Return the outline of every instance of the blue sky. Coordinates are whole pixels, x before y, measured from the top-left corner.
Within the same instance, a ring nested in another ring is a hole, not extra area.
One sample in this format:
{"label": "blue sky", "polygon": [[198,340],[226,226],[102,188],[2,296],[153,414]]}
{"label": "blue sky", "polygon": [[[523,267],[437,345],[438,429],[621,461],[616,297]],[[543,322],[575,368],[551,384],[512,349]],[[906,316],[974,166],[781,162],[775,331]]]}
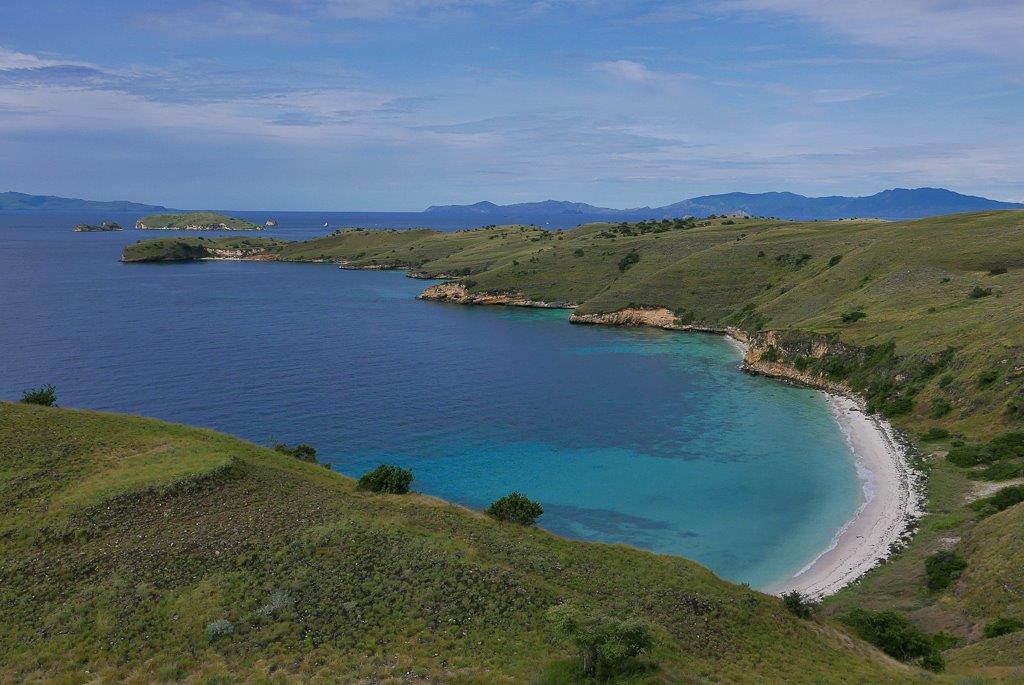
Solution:
{"label": "blue sky", "polygon": [[0,5],[0,190],[144,201],[182,207],[362,210],[417,210],[431,204],[567,199],[614,207],[662,205],[701,193],[788,190],[809,194],[869,194],[888,187],[942,186],[1001,199],[1024,201],[1024,2],[1013,0],[718,0],[699,2],[583,0],[222,0],[101,2],[37,0]]}

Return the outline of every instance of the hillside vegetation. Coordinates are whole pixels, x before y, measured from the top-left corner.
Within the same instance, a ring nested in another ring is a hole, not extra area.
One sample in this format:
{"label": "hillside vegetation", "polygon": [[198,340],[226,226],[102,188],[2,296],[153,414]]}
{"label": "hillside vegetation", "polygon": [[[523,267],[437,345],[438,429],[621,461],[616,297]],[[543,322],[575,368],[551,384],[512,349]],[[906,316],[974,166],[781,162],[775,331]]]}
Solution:
{"label": "hillside vegetation", "polygon": [[179,214],[156,214],[142,217],[136,221],[136,228],[143,229],[214,230],[262,230],[263,227],[245,220],[213,212],[188,212]]}
{"label": "hillside vegetation", "polygon": [[352,480],[292,456],[212,432],[147,419],[0,402],[0,541],[0,680],[8,682],[300,681],[431,682],[572,682],[578,669],[572,649],[544,616],[552,606],[564,605],[621,617],[639,617],[651,625],[653,647],[622,680],[630,682],[902,682],[933,677],[894,662],[826,620],[796,618],[776,599],[723,581],[695,563],[627,548],[564,540],[537,529],[495,520],[434,499],[415,495],[380,495],[358,489]]}
{"label": "hillside vegetation", "polygon": [[[349,230],[303,242],[252,239],[245,257],[300,261],[335,261],[352,267],[409,269],[419,275],[460,279],[470,292],[513,292],[527,299],[577,305],[579,314],[611,312],[628,307],[656,307],[670,309],[682,324],[697,323],[713,327],[734,326],[752,333],[767,330],[791,331],[798,337],[776,351],[787,361],[811,366],[812,371],[876,397],[876,406],[915,431],[938,427],[980,440],[1024,425],[1024,212],[1005,211],[947,216],[906,222],[789,222],[742,218],[585,225],[570,231],[552,232],[529,226],[504,226],[457,232]],[[187,238],[135,244],[124,249],[124,261],[187,259],[232,246],[232,239],[205,241]],[[811,359],[808,343],[818,339],[843,343],[846,353]]]}

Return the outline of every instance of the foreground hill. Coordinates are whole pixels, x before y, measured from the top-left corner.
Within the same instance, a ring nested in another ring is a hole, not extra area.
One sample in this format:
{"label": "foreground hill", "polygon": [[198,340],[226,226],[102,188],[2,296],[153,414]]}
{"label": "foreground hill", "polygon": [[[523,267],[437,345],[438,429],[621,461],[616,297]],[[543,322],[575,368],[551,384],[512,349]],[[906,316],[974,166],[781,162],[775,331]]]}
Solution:
{"label": "foreground hill", "polygon": [[568,541],[535,529],[500,523],[429,497],[368,494],[357,490],[353,481],[321,467],[217,433],[133,417],[0,403],[0,540],[0,680],[46,682],[319,680],[325,681],[567,682],[574,668],[571,649],[544,619],[546,609],[564,602],[612,614],[644,616],[653,626],[655,646],[631,682],[902,682],[927,677],[893,661],[828,622],[795,618],[776,599],[723,581],[693,562],[615,546]]}

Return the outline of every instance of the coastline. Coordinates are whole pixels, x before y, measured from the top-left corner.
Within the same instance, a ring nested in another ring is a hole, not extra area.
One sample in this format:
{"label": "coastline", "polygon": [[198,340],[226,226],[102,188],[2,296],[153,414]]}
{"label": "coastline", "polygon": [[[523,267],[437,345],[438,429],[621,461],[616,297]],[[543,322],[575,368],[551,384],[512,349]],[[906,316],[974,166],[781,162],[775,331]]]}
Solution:
{"label": "coastline", "polygon": [[855,458],[858,477],[861,483],[862,502],[852,519],[842,526],[826,549],[793,576],[763,589],[770,594],[783,594],[794,591],[817,600],[835,593],[858,579],[901,547],[912,533],[912,522],[921,516],[921,497],[918,491],[918,475],[909,465],[890,425],[880,418],[866,414],[861,400],[826,392],[830,408]]}
{"label": "coastline", "polygon": [[[864,401],[845,387],[811,377],[788,365],[762,360],[762,354],[746,332],[730,327],[718,328],[700,325],[680,325],[671,311],[661,308],[632,308],[606,314],[571,314],[569,322],[586,325],[639,326],[723,335],[742,357],[741,370],[813,388],[825,394],[831,412],[853,455],[861,488],[861,503],[854,516],[836,532],[829,546],[791,577],[762,588],[765,593],[779,595],[794,591],[817,600],[833,594],[855,581],[904,546],[914,532],[913,524],[923,513],[918,473],[911,468],[890,424],[881,417],[867,414]],[[447,283],[427,289],[419,298],[475,305],[553,306],[548,303],[533,303],[520,296],[484,297],[470,294],[460,284]]]}

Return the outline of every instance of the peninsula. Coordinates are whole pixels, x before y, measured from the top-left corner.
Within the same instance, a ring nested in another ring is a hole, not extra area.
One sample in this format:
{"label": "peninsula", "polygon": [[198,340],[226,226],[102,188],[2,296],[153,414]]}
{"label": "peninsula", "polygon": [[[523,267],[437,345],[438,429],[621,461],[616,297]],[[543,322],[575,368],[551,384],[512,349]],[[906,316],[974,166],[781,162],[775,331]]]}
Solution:
{"label": "peninsula", "polygon": [[180,214],[157,214],[145,216],[136,221],[135,228],[143,230],[189,230],[200,231],[229,230],[250,231],[263,230],[263,226],[241,219],[214,212],[189,212]]}

